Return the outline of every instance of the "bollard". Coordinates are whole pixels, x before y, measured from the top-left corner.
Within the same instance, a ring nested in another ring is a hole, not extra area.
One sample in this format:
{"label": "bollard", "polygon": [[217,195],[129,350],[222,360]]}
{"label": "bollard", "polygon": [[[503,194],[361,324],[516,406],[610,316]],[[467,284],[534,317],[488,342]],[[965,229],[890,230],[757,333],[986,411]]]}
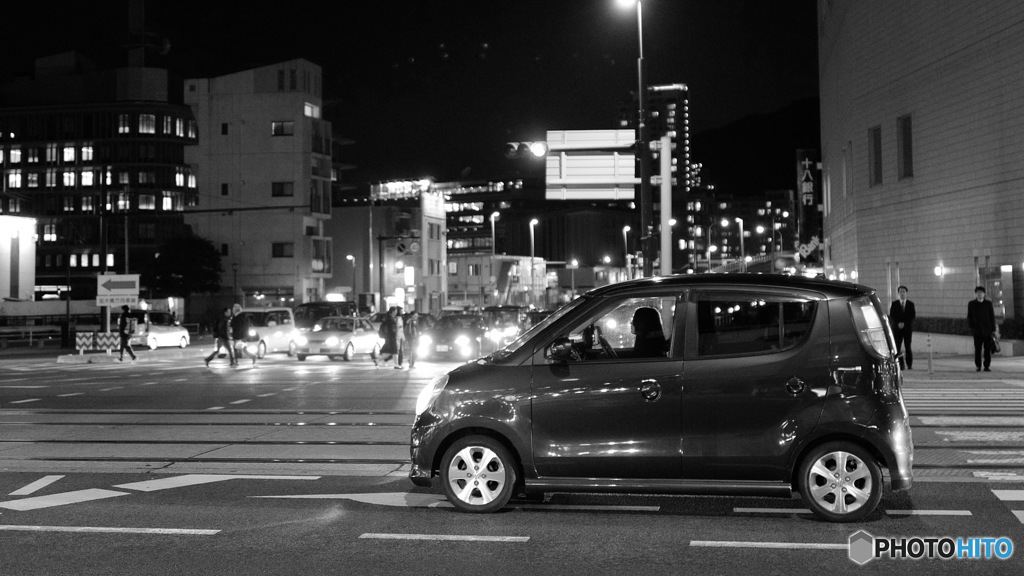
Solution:
{"label": "bollard", "polygon": [[933,361],[932,336],[930,333],[927,338],[928,360],[928,374],[931,375],[933,374]]}

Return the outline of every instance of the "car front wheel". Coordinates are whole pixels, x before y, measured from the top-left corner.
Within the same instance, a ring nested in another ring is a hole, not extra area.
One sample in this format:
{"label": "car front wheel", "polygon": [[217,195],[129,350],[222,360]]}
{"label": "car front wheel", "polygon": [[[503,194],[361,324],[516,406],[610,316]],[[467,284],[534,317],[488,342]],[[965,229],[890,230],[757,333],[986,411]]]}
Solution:
{"label": "car front wheel", "polygon": [[884,487],[880,466],[870,452],[862,447],[848,442],[830,442],[817,447],[808,453],[801,465],[799,476],[801,495],[817,517],[833,522],[850,522],[859,521],[874,511],[880,501]]}
{"label": "car front wheel", "polygon": [[487,436],[470,436],[458,440],[446,451],[441,462],[441,472],[442,482],[447,499],[460,511],[475,513],[489,513],[500,509],[506,505],[514,492],[517,478],[515,464],[509,451],[499,442]]}
{"label": "car front wheel", "polygon": [[298,361],[305,361],[306,359],[306,355],[302,354],[297,354],[296,356]]}
{"label": "car front wheel", "polygon": [[148,347],[152,350],[156,350],[158,347],[158,342],[156,338],[157,337],[151,337],[147,343]]}
{"label": "car front wheel", "polygon": [[350,342],[345,349],[343,357],[344,361],[352,361],[354,354],[354,347]]}
{"label": "car front wheel", "polygon": [[260,341],[257,348],[257,358],[262,359],[266,356],[267,348],[265,342]]}
{"label": "car front wheel", "polygon": [[182,337],[179,342],[179,348],[184,349],[188,346],[188,341],[186,337]]}

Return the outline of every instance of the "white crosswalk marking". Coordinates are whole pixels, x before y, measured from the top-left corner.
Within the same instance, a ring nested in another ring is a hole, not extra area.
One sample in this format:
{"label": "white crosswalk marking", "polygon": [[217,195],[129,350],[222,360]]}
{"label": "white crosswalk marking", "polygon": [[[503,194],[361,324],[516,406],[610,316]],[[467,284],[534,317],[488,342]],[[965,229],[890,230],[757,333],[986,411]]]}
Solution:
{"label": "white crosswalk marking", "polygon": [[963,388],[904,388],[903,393],[905,403],[910,414],[914,415],[922,413],[945,413],[954,412],[959,415],[968,414],[1024,413],[1024,388],[1014,387],[982,387],[968,386]]}

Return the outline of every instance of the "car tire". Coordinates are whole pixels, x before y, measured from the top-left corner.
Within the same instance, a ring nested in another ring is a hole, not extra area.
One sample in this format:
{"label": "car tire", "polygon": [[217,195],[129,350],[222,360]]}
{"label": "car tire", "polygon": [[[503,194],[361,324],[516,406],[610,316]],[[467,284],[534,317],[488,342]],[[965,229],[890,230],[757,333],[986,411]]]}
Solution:
{"label": "car tire", "polygon": [[450,446],[443,456],[440,467],[443,489],[448,500],[459,511],[474,513],[491,513],[505,506],[516,491],[517,473],[515,463],[510,452],[498,440],[485,436],[469,436],[460,439]]}
{"label": "car tire", "polygon": [[336,358],[336,356],[334,355],[327,355],[328,360],[330,361],[334,361]]}
{"label": "car tire", "polygon": [[346,361],[352,361],[354,354],[354,347],[350,342],[346,348],[344,352],[343,359]]}
{"label": "car tire", "polygon": [[287,354],[287,356],[292,357],[296,355],[297,345],[293,342],[289,342]]}
{"label": "car tire", "polygon": [[156,338],[157,337],[152,337],[148,340],[147,344],[148,348],[152,350],[156,350],[158,347],[158,342]]}
{"label": "car tire", "polygon": [[257,355],[258,359],[264,359],[267,353],[267,349],[266,345],[264,341],[260,341],[257,347]]}
{"label": "car tire", "polygon": [[306,359],[306,355],[302,354],[297,354],[296,356],[298,361],[305,361]]}
{"label": "car tire", "polygon": [[184,336],[180,339],[179,344],[179,348],[184,349],[186,348],[188,344],[188,339]]}
{"label": "car tire", "polygon": [[799,469],[799,487],[801,495],[816,516],[831,522],[853,522],[861,520],[873,512],[880,501],[884,488],[880,466],[873,455],[866,449],[854,443],[840,441],[826,443],[812,449],[804,458]]}

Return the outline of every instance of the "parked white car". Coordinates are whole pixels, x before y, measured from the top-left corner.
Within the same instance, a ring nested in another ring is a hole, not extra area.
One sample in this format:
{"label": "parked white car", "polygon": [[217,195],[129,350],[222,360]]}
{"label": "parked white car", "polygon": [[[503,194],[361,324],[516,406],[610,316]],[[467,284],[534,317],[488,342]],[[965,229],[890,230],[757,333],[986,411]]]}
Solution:
{"label": "parked white car", "polygon": [[171,313],[147,310],[130,310],[130,317],[136,319],[136,329],[130,340],[133,345],[144,345],[153,350],[159,347],[174,346],[185,348],[190,344],[190,336],[188,330],[182,326]]}

